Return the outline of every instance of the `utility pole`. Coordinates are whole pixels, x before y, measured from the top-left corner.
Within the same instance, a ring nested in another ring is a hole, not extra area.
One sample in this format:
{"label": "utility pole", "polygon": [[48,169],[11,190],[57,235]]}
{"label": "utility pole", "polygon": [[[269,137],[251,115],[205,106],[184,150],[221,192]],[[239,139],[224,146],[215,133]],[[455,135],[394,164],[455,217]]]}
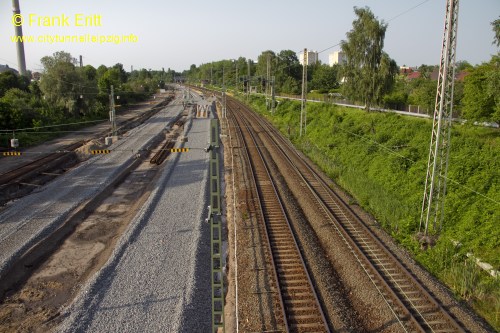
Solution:
{"label": "utility pole", "polygon": [[236,59],[235,61],[235,88],[236,92],[238,92],[238,64]]}
{"label": "utility pole", "polygon": [[223,65],[223,75],[222,80],[223,78],[222,95],[222,118],[226,118],[226,90],[224,78],[224,63]]}
{"label": "utility pole", "polygon": [[27,76],[25,57],[23,37],[22,26],[22,18],[20,12],[19,0],[12,0],[13,12],[13,23],[15,26],[15,37],[17,38],[16,42],[17,54],[18,65],[19,73],[23,76]]}
{"label": "utility pole", "polygon": [[247,103],[249,100],[250,91],[251,83],[251,61],[252,60],[248,59],[247,64],[247,72],[248,76],[247,89]]}
{"label": "utility pole", "polygon": [[270,109],[269,104],[269,100],[268,96],[269,94],[269,90],[270,84],[269,86],[270,76],[270,70],[271,56],[269,52],[267,55],[267,61],[266,76],[265,93],[266,107],[268,111]]}
{"label": "utility pole", "polygon": [[306,115],[305,115],[307,87],[307,67],[308,59],[307,48],[304,49],[303,64],[302,86],[301,112],[300,115],[300,136],[302,136],[303,130],[304,127],[304,132],[306,132],[305,128],[306,126]]}
{"label": "utility pole", "polygon": [[445,21],[441,57],[436,96],[436,102],[433,119],[433,123],[425,185],[419,228],[426,235],[430,233],[437,234],[442,228],[442,222],[444,215],[444,207],[449,156],[454,86],[457,33],[459,2],[458,0],[447,0]]}
{"label": "utility pole", "polygon": [[271,106],[272,114],[274,114],[275,110],[275,76],[272,76],[271,79]]}
{"label": "utility pole", "polygon": [[110,102],[110,112],[111,132],[111,136],[113,137],[117,136],[117,132],[115,114],[114,94],[114,87],[115,86],[111,85]]}

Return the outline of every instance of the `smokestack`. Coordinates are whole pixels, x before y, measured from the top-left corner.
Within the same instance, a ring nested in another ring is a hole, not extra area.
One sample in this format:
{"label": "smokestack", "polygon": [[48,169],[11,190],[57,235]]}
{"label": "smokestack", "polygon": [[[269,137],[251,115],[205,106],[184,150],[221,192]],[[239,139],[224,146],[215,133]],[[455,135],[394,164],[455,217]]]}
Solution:
{"label": "smokestack", "polygon": [[24,44],[22,40],[23,33],[22,32],[22,25],[20,19],[20,13],[19,0],[12,0],[13,11],[15,27],[15,35],[17,39],[16,44],[17,49],[18,67],[19,71],[21,75],[26,76],[27,74],[26,68],[24,48]]}
{"label": "smokestack", "polygon": [[83,62],[82,55],[79,56],[80,63],[80,67],[83,67]]}

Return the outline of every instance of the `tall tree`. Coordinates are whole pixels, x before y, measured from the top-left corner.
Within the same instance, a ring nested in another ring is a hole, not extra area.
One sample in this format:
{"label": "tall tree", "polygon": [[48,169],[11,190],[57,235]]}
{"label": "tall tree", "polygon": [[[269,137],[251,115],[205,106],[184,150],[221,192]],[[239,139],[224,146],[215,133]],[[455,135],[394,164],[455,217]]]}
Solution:
{"label": "tall tree", "polygon": [[462,101],[463,107],[463,117],[470,120],[487,121],[491,121],[500,122],[500,93],[498,88],[500,83],[500,57],[495,55],[489,63],[485,63],[471,70],[469,75],[465,77],[464,96]]}
{"label": "tall tree", "polygon": [[500,18],[491,23],[495,35],[493,44],[496,44],[498,48],[499,46],[500,48]]}
{"label": "tall tree", "polygon": [[69,115],[78,116],[81,110],[80,109],[78,100],[81,96],[85,81],[81,74],[75,69],[76,59],[66,52],[61,51],[53,54],[53,56],[42,57],[41,62],[44,68],[40,82],[40,88],[49,104],[62,109]]}
{"label": "tall tree", "polygon": [[300,63],[296,53],[291,50],[283,50],[279,52],[276,58],[276,70],[272,73],[275,77],[276,81],[276,91],[279,92],[298,94],[300,91],[300,86],[302,71],[302,67]]}
{"label": "tall tree", "polygon": [[345,95],[352,99],[364,101],[368,111],[374,103],[380,102],[388,87],[390,87],[395,75],[392,70],[395,64],[383,51],[384,41],[387,24],[377,19],[368,7],[362,8],[354,7],[354,11],[357,17],[353,22],[353,29],[346,34],[347,41],[341,41],[341,47],[347,58],[347,62],[343,67],[343,75],[345,79],[345,83],[343,87]]}

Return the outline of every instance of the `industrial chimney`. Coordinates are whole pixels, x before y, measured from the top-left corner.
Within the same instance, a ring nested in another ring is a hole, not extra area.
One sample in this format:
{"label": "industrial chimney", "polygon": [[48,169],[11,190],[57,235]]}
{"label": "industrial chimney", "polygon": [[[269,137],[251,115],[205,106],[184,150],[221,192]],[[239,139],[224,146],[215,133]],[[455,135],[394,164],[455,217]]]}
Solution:
{"label": "industrial chimney", "polygon": [[24,48],[24,44],[22,40],[23,33],[22,32],[22,25],[15,24],[17,22],[22,22],[14,17],[19,17],[20,13],[19,0],[12,0],[14,20],[13,21],[15,26],[15,35],[17,39],[16,44],[17,49],[18,67],[19,71],[21,75],[26,76],[27,74],[26,68]]}

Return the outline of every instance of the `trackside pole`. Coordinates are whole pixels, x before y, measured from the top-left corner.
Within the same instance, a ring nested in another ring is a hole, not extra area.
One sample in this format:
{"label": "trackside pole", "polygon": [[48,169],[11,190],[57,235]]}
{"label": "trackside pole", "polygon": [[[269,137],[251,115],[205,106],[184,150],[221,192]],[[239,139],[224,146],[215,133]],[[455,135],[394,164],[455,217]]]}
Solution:
{"label": "trackside pole", "polygon": [[212,333],[225,332],[224,325],[224,294],[223,273],[222,230],[220,185],[219,168],[219,128],[217,119],[212,119],[210,126],[210,149],[206,149],[210,155],[210,210],[209,214],[211,234],[211,275],[212,297]]}

